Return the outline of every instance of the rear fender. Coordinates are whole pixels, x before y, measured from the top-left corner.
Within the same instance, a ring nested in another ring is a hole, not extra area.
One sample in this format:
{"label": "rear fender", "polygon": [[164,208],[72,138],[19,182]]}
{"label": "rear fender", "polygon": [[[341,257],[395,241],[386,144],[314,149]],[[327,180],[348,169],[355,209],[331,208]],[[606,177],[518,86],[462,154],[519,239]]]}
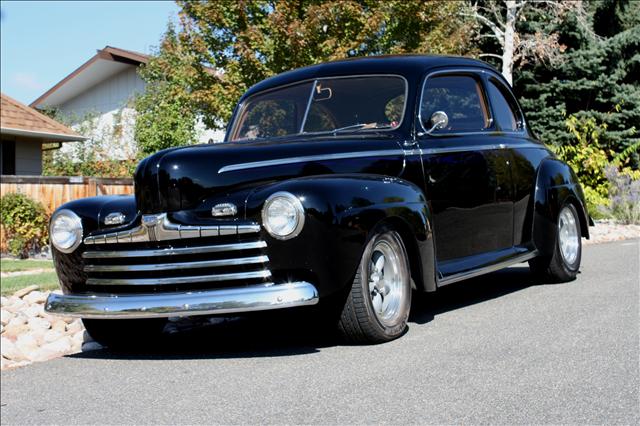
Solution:
{"label": "rear fender", "polygon": [[556,242],[556,232],[557,218],[560,210],[566,203],[570,203],[576,208],[579,217],[582,236],[588,239],[589,235],[588,227],[591,222],[586,207],[586,203],[582,189],[574,172],[569,165],[560,160],[553,158],[547,158],[541,162],[538,169],[535,188],[532,237],[535,248],[543,255],[552,255]]}

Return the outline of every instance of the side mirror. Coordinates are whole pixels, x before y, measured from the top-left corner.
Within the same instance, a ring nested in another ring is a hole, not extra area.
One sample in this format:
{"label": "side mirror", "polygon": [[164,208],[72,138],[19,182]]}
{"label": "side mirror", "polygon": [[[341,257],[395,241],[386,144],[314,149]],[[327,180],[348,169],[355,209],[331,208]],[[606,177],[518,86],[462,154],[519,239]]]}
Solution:
{"label": "side mirror", "polygon": [[432,127],[425,133],[430,134],[436,130],[444,129],[448,124],[448,118],[447,114],[443,111],[437,111],[432,114],[430,121]]}

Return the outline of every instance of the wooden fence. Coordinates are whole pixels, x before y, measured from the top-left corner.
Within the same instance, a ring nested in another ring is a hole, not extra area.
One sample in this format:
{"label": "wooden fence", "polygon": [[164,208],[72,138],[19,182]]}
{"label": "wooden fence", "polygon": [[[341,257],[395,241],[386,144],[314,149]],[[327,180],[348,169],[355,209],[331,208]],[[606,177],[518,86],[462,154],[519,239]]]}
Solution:
{"label": "wooden fence", "polygon": [[100,195],[133,194],[133,179],[95,178],[79,177],[20,176],[14,176],[2,175],[0,179],[0,194],[17,193],[25,194],[31,198],[42,203],[49,215],[57,208],[64,203],[75,199]]}
{"label": "wooden fence", "polygon": [[[133,194],[133,179],[96,178],[80,177],[20,176],[1,175],[0,180],[0,195],[11,193],[19,193],[24,194],[37,201],[41,202],[49,216],[58,206],[75,199],[100,195]],[[6,241],[4,237],[4,230],[0,226],[0,252],[6,252]]]}

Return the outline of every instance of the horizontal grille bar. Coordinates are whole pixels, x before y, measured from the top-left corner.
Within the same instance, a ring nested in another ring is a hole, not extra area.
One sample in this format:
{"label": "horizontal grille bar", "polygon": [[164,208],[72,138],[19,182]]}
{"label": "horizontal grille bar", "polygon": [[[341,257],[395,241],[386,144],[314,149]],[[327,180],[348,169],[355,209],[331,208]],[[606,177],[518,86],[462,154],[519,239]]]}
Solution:
{"label": "horizontal grille bar", "polygon": [[166,213],[161,214],[143,215],[141,219],[141,225],[134,228],[123,231],[107,233],[103,233],[88,236],[84,240],[85,245],[114,244],[147,242],[154,241],[162,241],[197,238],[257,233],[260,232],[260,227],[257,223],[239,224],[213,225],[200,225],[202,226],[183,225],[171,222]]}
{"label": "horizontal grille bar", "polygon": [[186,262],[151,264],[123,265],[87,265],[83,268],[85,272],[123,272],[128,271],[132,272],[143,271],[160,271],[203,268],[240,265],[261,264],[268,262],[268,256],[264,255],[260,256],[248,257],[241,258],[213,260]]}
{"label": "horizontal grille bar", "polygon": [[132,279],[110,278],[87,278],[87,285],[160,285],[183,284],[222,281],[241,280],[245,279],[266,278],[272,277],[270,270],[262,270],[260,271],[245,272],[237,273],[219,274],[200,276],[189,276],[165,278],[146,278]]}
{"label": "horizontal grille bar", "polygon": [[222,252],[265,248],[268,245],[263,241],[251,242],[202,246],[179,248],[172,248],[137,250],[111,251],[85,251],[82,256],[86,259],[97,258],[114,258],[137,257],[145,257],[168,256]]}

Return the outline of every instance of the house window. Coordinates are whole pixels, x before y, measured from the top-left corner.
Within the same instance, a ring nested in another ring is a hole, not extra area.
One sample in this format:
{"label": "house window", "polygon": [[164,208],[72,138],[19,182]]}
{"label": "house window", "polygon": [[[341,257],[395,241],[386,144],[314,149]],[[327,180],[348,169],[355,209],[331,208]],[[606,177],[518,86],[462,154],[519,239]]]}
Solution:
{"label": "house window", "polygon": [[2,140],[0,143],[1,148],[0,153],[1,160],[0,161],[1,165],[0,174],[5,175],[15,175],[15,141],[7,140]]}

